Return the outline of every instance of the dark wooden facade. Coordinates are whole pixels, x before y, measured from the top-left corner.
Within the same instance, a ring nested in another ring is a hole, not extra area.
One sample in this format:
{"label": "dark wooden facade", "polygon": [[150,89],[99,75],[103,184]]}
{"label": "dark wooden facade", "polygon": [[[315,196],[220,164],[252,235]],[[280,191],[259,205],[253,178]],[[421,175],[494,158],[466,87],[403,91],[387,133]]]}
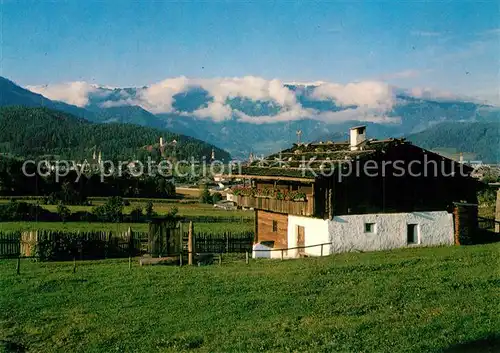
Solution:
{"label": "dark wooden facade", "polygon": [[255,242],[274,242],[274,247],[281,248],[287,248],[288,244],[287,236],[288,230],[288,215],[260,210],[256,210],[256,235]]}
{"label": "dark wooden facade", "polygon": [[[365,164],[375,162],[382,167],[385,163],[385,174],[380,170],[379,176],[369,176],[362,172],[358,175],[341,178],[334,178],[330,201],[333,215],[427,211],[452,210],[454,202],[477,203],[476,188],[478,183],[467,175],[469,167],[409,144],[405,144],[389,150],[383,154],[378,154],[368,161],[359,162],[359,168],[363,169]],[[327,206],[324,213],[324,218],[329,218]],[[331,185],[332,181],[327,179],[321,182]]]}

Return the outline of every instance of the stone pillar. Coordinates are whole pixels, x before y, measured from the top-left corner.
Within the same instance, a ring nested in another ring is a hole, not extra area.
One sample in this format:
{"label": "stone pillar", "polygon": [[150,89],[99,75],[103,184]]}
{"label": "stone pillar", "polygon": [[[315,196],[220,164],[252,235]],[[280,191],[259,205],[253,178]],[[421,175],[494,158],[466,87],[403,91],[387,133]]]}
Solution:
{"label": "stone pillar", "polygon": [[455,203],[453,212],[454,218],[454,237],[456,245],[461,245],[472,244],[475,235],[478,229],[478,204]]}

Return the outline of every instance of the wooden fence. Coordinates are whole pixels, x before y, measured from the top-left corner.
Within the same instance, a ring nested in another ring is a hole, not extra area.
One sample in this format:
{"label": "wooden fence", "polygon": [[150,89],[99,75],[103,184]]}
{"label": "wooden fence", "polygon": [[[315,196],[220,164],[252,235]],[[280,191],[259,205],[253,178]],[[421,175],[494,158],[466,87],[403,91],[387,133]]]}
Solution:
{"label": "wooden fence", "polygon": [[478,227],[481,229],[496,231],[494,227],[498,224],[500,224],[500,221],[496,220],[493,218],[478,217]]}
{"label": "wooden fence", "polygon": [[[131,231],[119,233],[100,231],[76,232],[40,230],[36,231],[12,232],[0,232],[0,258],[25,257],[32,257],[44,260],[92,259],[135,256],[150,252],[148,241],[148,233]],[[199,253],[240,253],[251,252],[255,233],[251,232],[237,232],[212,233],[194,232],[195,251]],[[183,234],[183,252],[187,251],[188,232]]]}
{"label": "wooden fence", "polygon": [[20,255],[20,246],[21,232],[12,232],[6,233],[0,232],[0,258],[4,258],[17,257]]}
{"label": "wooden fence", "polygon": [[254,222],[254,216],[223,216],[225,217],[217,216],[181,216],[182,221],[187,222],[191,221],[194,223],[237,223]]}
{"label": "wooden fence", "polygon": [[0,258],[19,257],[35,257],[41,260],[67,260],[75,258],[81,259],[134,256],[139,254],[143,246],[143,239],[147,239],[147,233],[130,231],[119,233],[95,231],[85,232],[52,231],[44,230],[39,230],[37,231],[11,232],[7,233],[0,232]]}
{"label": "wooden fence", "polygon": [[[194,237],[194,248],[196,253],[240,253],[251,252],[254,239],[254,235],[253,231],[237,233],[230,232],[218,233],[197,233],[195,230]],[[183,250],[187,252],[188,246],[187,247],[188,233],[183,233]]]}

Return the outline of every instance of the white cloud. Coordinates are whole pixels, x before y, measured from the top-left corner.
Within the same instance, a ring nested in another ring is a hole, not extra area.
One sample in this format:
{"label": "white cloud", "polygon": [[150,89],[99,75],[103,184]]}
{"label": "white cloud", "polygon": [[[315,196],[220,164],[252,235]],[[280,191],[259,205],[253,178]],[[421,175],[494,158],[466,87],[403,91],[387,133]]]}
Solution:
{"label": "white cloud", "polygon": [[258,124],[268,123],[283,122],[303,119],[305,118],[309,118],[313,119],[317,115],[317,111],[312,109],[303,109],[300,105],[296,105],[290,109],[279,112],[277,115],[255,116],[250,116],[240,111],[236,111],[236,115],[240,121],[253,123]]}
{"label": "white cloud", "polygon": [[[174,113],[184,116],[194,116],[200,119],[210,119],[214,121],[221,121],[234,118],[239,120],[258,124],[297,120],[306,118],[319,120],[332,123],[353,120],[382,123],[398,123],[400,118],[387,116],[395,104],[405,103],[397,101],[396,94],[402,93],[413,97],[426,99],[456,100],[465,98],[448,92],[427,88],[400,89],[385,82],[374,80],[343,84],[332,83],[321,81],[306,83],[310,88],[308,98],[319,101],[334,101],[337,106],[350,107],[340,111],[321,111],[303,107],[297,99],[297,94],[286,86],[289,85],[277,79],[269,80],[253,76],[204,79],[194,79],[181,76],[160,81],[147,87],[137,88],[131,92],[111,90],[84,82],[75,82],[44,86],[28,86],[28,88],[51,99],[62,101],[82,107],[92,102],[92,97],[100,97],[93,102],[104,108],[120,106],[136,105],[154,113]],[[197,88],[205,90],[211,98],[207,105],[192,112],[176,111],[174,107],[175,95]],[[271,102],[275,106],[280,106],[276,115],[251,116],[231,106],[228,101],[235,98],[249,99],[256,104]],[[418,70],[406,70],[390,75],[395,78],[409,78],[419,74]],[[114,100],[108,99],[112,95]],[[305,90],[298,94],[304,94]]]}
{"label": "white cloud", "polygon": [[398,124],[402,121],[400,117],[393,117],[387,116],[383,110],[379,111],[371,109],[364,107],[360,107],[356,108],[351,108],[344,110],[335,112],[331,111],[321,112],[317,114],[316,119],[324,121],[328,123],[340,123],[355,120],[359,121],[368,122],[388,124]]}
{"label": "white cloud", "polygon": [[373,81],[363,81],[365,82],[351,83],[345,85],[330,83],[323,84],[314,89],[311,97],[318,100],[334,100],[338,105],[345,106],[354,105],[358,106],[390,110],[395,103],[395,96],[393,88],[386,83]]}
{"label": "white cloud", "polygon": [[185,91],[189,88],[189,79],[183,76],[179,77],[166,79],[158,83],[152,85],[140,91],[137,98],[141,107],[154,113],[162,113],[171,112],[173,109],[174,96]]}
{"label": "white cloud", "polygon": [[98,88],[94,85],[81,81],[71,82],[39,86],[27,86],[26,88],[31,91],[42,95],[52,100],[60,101],[80,107],[85,107],[88,103],[90,94],[98,91]]}
{"label": "white cloud", "polygon": [[[276,79],[268,80],[258,77],[250,76],[246,76],[241,78],[236,77],[232,78],[222,78],[190,80],[190,85],[206,90],[213,100],[207,107],[196,110],[193,114],[198,117],[211,118],[217,121],[228,119],[234,114],[246,120],[247,116],[241,112],[232,109],[227,103],[227,99],[244,98],[256,101],[271,101],[280,105],[284,111],[295,111],[301,108],[297,103],[295,93],[286,87],[283,82]],[[247,117],[251,119],[254,117]]]}
{"label": "white cloud", "polygon": [[409,95],[416,98],[427,99],[452,100],[460,99],[465,98],[448,91],[440,90],[432,88],[426,87],[415,87],[405,91]]}
{"label": "white cloud", "polygon": [[138,100],[131,98],[126,98],[128,99],[123,99],[116,101],[106,101],[98,105],[102,108],[107,108],[125,106],[131,106],[140,105],[140,103]]}
{"label": "white cloud", "polygon": [[294,93],[290,90],[280,81],[276,79],[271,80],[267,80],[263,78],[252,76],[247,76],[240,78],[236,77],[232,78],[221,78],[209,79],[193,80],[193,84],[207,90],[211,96],[213,96],[215,102],[225,103],[227,99],[239,97],[254,100],[273,101],[283,106],[288,106],[296,103],[296,98]]}
{"label": "white cloud", "polygon": [[233,110],[227,105],[223,104],[219,102],[212,102],[207,105],[209,106],[196,110],[191,114],[199,118],[210,118],[216,121],[220,121],[230,119],[232,116]]}

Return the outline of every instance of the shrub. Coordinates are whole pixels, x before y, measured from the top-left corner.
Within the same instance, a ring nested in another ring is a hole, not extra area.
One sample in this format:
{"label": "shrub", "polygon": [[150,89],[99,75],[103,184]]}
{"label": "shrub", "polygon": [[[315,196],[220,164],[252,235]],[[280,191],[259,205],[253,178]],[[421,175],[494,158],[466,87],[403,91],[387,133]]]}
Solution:
{"label": "shrub", "polygon": [[141,206],[137,206],[131,211],[130,216],[131,220],[136,222],[140,221],[143,215],[143,210]]}
{"label": "shrub", "polygon": [[57,212],[62,221],[65,222],[70,217],[71,213],[70,209],[61,202],[60,202],[57,207]]}
{"label": "shrub", "polygon": [[200,197],[200,202],[203,203],[207,204],[211,204],[213,201],[211,196],[207,185],[203,185]]}
{"label": "shrub", "polygon": [[147,202],[145,207],[146,217],[149,219],[154,216],[153,202],[150,200],[148,201]]}
{"label": "shrub", "polygon": [[220,201],[222,200],[222,194],[218,192],[217,192],[212,195],[212,203],[215,204]]}
{"label": "shrub", "polygon": [[103,222],[120,222],[123,217],[123,198],[114,196],[110,198],[104,205],[98,206],[93,208],[92,212],[96,218]]}
{"label": "shrub", "polygon": [[167,217],[175,217],[178,213],[178,208],[175,206],[173,206],[169,211],[167,214]]}

